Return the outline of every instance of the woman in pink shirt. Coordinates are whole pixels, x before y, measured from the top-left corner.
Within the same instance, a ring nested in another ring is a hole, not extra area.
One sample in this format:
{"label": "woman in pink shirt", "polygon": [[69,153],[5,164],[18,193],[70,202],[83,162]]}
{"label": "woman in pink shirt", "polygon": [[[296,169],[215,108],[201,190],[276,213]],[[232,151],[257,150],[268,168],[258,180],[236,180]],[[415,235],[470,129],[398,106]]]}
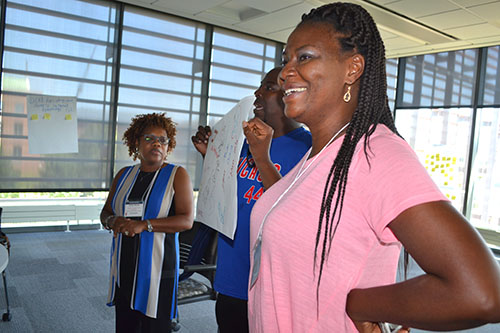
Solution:
{"label": "woman in pink shirt", "polygon": [[[288,40],[284,54],[284,67],[279,77],[287,117],[306,124],[312,133],[312,148],[302,161],[283,178],[268,189],[252,209],[250,243],[252,249],[249,301],[249,323],[251,332],[380,332],[379,322],[388,322],[430,330],[450,330],[463,329],[500,321],[500,270],[490,251],[472,226],[453,207],[432,181],[409,146],[398,134],[387,102],[384,46],[373,19],[362,7],[348,3],[333,3],[313,10],[303,18]],[[426,274],[399,283],[394,283],[402,243]],[[264,143],[270,141],[261,124],[250,123],[245,130]]]}

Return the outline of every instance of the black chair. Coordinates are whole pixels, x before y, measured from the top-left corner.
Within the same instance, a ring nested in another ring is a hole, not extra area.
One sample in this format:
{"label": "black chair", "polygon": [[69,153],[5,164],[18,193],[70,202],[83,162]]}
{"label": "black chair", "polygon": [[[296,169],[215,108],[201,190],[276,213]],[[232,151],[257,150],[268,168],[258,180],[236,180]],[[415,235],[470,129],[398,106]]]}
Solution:
{"label": "black chair", "polygon": [[[5,295],[7,310],[2,316],[2,320],[5,321],[10,321],[11,319],[11,315],[9,305],[8,295],[7,284],[5,268],[2,272],[3,283]],[[2,210],[3,210],[0,206],[0,246],[4,246],[7,250],[10,257],[10,242],[8,238],[4,232],[2,232],[1,227],[1,220]]]}
{"label": "black chair", "polygon": [[[179,277],[179,281],[177,299],[177,305],[185,304],[207,300],[216,300],[216,292],[213,287],[213,283],[216,269],[218,233],[211,228],[199,222],[195,221],[192,229],[179,233],[180,255],[180,268],[184,270]],[[172,323],[173,330],[176,331],[180,329],[179,320],[179,316]],[[204,282],[202,278],[195,279],[195,274],[199,274],[209,280]]]}

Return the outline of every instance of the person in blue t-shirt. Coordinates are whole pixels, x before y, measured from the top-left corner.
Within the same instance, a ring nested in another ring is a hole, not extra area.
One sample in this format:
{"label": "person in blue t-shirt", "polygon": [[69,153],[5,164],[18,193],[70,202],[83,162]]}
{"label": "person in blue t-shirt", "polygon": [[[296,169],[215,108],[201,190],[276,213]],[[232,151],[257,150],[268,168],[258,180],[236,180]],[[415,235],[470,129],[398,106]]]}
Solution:
{"label": "person in blue t-shirt", "polygon": [[[249,244],[249,224],[251,209],[264,190],[268,188],[294,167],[311,146],[311,134],[298,123],[284,116],[283,94],[278,85],[277,80],[281,67],[277,67],[268,72],[255,92],[254,112],[255,118],[243,124],[246,138],[241,151],[237,172],[237,184],[238,206],[237,227],[233,240],[223,235],[219,235],[217,267],[214,286],[218,294],[216,304],[216,317],[220,332],[248,332],[247,306],[248,292],[248,282],[250,265],[249,260],[250,253]],[[208,141],[211,134],[210,126],[199,126],[197,134],[191,138],[196,149],[205,157]],[[270,151],[262,151],[261,146],[267,150],[268,145],[261,144],[262,140],[271,140]]]}

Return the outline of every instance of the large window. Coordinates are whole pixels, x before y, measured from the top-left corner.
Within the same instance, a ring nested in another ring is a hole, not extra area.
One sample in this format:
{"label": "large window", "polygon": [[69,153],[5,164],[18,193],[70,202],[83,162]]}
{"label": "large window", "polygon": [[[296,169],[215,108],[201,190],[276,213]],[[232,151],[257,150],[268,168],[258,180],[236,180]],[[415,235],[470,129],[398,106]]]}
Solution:
{"label": "large window", "polygon": [[472,223],[478,227],[489,229],[500,232],[500,206],[498,203],[500,196],[500,108],[485,108],[479,110],[476,122],[477,129],[476,148],[476,152],[473,159],[471,176],[469,217]]}
{"label": "large window", "polygon": [[475,226],[500,232],[500,207],[497,202],[500,195],[500,46],[486,48],[486,62],[484,66],[484,89],[480,98],[482,108],[477,109],[476,126],[474,146],[471,167],[471,179],[469,189],[469,203],[467,212],[470,219]]}
{"label": "large window", "polygon": [[470,136],[469,137],[472,121],[472,108],[453,108],[451,109],[410,109],[397,111],[396,126],[401,134],[414,150],[434,181],[458,210],[462,210],[466,185],[467,159]]}
{"label": "large window", "polygon": [[387,83],[387,92],[390,110],[394,111],[396,95],[397,77],[398,64],[398,60],[397,58],[393,58],[391,59],[387,59],[386,63]]}
{"label": "large window", "polygon": [[478,50],[464,50],[462,51],[449,52],[410,57],[406,58],[406,66],[404,76],[404,81],[399,83],[403,84],[404,92],[399,107],[464,106],[472,105],[473,91],[477,66],[477,56]]}
{"label": "large window", "polygon": [[268,41],[238,33],[216,28],[213,35],[213,40],[208,112],[209,118],[209,124],[213,125],[237,103],[242,98],[249,95],[253,95],[254,91],[259,85],[265,73],[275,67],[276,58],[281,59],[281,51],[277,43]]}
{"label": "large window", "polygon": [[[263,74],[272,68],[281,55],[281,45],[274,42],[153,11],[106,0],[8,0],[6,10],[2,78],[0,125],[0,192],[63,190],[106,190],[114,174],[125,165],[133,163],[121,139],[124,131],[135,115],[154,112],[165,112],[177,125],[177,145],[169,160],[186,168],[197,186],[202,159],[192,146],[190,138],[196,131],[198,125],[213,124],[231,109],[240,98],[251,94],[258,87]],[[31,95],[48,95],[76,97],[78,124],[78,153],[66,154],[30,154],[28,144],[27,98]]]}
{"label": "large window", "polygon": [[197,155],[192,147],[190,138],[196,131],[199,121],[202,78],[202,64],[204,60],[204,45],[206,28],[204,24],[176,18],[146,10],[126,6],[124,10],[118,107],[116,161],[115,172],[125,165],[131,163],[127,149],[121,142],[123,133],[130,123],[131,118],[139,114],[155,112],[164,112],[176,123],[177,131],[176,139],[177,145],[172,155],[168,157],[170,162],[184,166],[192,176],[196,168]]}
{"label": "large window", "polygon": [[482,104],[487,105],[500,105],[500,45],[495,47],[491,47],[487,49],[487,57],[485,77],[484,91],[483,100]]}
{"label": "large window", "polygon": [[[42,0],[9,0],[6,7],[4,52],[3,57],[0,168],[0,190],[56,189],[61,188],[84,189],[105,189],[109,183],[107,150],[108,146],[108,122],[110,95],[109,90],[111,63],[109,56],[115,30],[115,4],[110,2]],[[30,94],[43,95],[72,96],[77,98],[79,154],[30,154],[28,147],[27,119],[26,100]]]}
{"label": "large window", "polygon": [[403,95],[396,108],[396,124],[399,131],[417,153],[420,159],[435,182],[458,210],[462,210],[464,204],[467,178],[468,156],[472,124],[473,108],[473,88],[475,83],[477,63],[477,50],[465,50],[463,51],[449,52],[411,57],[405,59],[404,81],[399,82],[404,88]]}
{"label": "large window", "polygon": [[[500,130],[499,111],[500,101],[499,46],[490,48],[450,52],[403,58],[404,72],[398,79],[402,94],[396,103],[396,125],[403,136],[414,149],[435,182],[458,210],[464,213],[476,227],[500,232],[500,211],[497,203],[500,192],[500,148]],[[500,246],[500,237],[488,238],[496,246]],[[486,59],[486,63],[478,64],[479,59]]]}

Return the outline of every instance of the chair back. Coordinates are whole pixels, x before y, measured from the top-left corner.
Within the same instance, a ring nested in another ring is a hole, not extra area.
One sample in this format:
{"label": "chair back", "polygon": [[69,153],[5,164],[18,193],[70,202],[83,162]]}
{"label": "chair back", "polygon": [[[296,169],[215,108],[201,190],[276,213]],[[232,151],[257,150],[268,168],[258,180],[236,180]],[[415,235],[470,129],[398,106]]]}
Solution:
{"label": "chair back", "polygon": [[1,223],[2,213],[3,209],[4,208],[0,207],[0,237],[5,236],[5,234],[2,230]]}
{"label": "chair back", "polygon": [[[200,222],[195,221],[192,229],[179,233],[180,261],[180,267],[184,271],[179,277],[178,304],[184,304],[209,299],[215,299],[216,294],[213,288],[213,282],[215,277],[217,254],[217,245],[218,233],[211,228]],[[202,278],[192,275],[196,273],[208,279],[208,283],[204,282]]]}
{"label": "chair back", "polygon": [[[217,245],[218,233],[211,228],[200,222],[195,221],[192,228],[192,229],[179,233],[180,255],[180,268],[184,269],[185,266],[198,265],[213,265],[216,263],[217,255]],[[179,277],[180,282],[190,277],[196,272],[188,270],[183,272]],[[208,279],[212,281],[213,277],[203,274]]]}
{"label": "chair back", "polygon": [[4,208],[0,207],[0,245],[2,245],[6,247],[8,251],[8,252],[10,256],[10,243],[9,239],[6,234],[2,231],[1,226],[1,217],[3,209]]}

